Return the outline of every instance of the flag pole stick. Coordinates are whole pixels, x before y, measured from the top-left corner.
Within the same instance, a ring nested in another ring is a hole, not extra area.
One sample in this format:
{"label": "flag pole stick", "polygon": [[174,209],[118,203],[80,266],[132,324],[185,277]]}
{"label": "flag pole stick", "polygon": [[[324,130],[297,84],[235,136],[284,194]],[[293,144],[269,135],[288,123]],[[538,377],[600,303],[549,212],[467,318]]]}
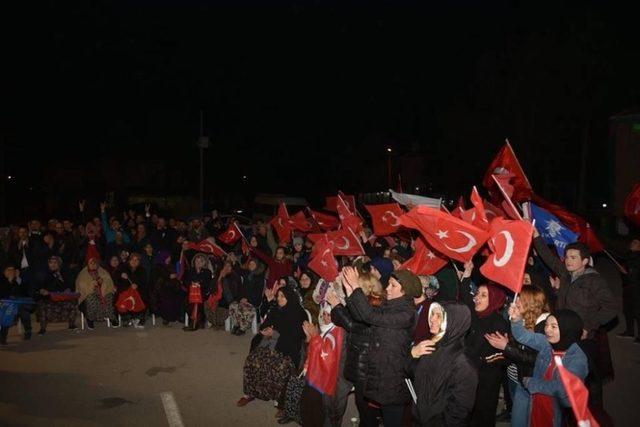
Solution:
{"label": "flag pole stick", "polygon": [[627,270],[616,260],[615,259],[609,251],[605,249],[603,249],[603,251],[611,260],[617,267],[622,273],[627,274]]}

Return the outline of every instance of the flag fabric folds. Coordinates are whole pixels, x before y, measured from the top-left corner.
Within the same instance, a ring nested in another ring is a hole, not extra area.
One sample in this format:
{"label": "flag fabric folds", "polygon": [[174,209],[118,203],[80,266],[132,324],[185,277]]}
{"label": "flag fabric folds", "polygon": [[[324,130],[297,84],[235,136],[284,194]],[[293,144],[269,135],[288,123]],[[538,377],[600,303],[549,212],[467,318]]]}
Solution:
{"label": "flag fabric folds", "polygon": [[536,223],[536,227],[547,244],[553,244],[561,258],[564,258],[565,249],[568,244],[576,242],[578,239],[578,235],[565,226],[555,215],[531,202],[530,206],[532,219],[534,219]]}

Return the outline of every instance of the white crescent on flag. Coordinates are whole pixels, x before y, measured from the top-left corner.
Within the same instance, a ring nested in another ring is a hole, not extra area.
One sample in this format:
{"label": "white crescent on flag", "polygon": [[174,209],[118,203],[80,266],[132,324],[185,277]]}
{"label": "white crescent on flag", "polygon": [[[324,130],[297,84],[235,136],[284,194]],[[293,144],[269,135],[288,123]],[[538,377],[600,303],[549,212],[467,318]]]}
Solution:
{"label": "white crescent on flag", "polygon": [[335,337],[329,333],[327,333],[323,338],[323,344],[321,354],[321,356],[324,360],[329,354],[324,351],[324,341],[327,340],[331,343],[332,347],[331,351],[335,351],[336,345]]}
{"label": "white crescent on flag", "polygon": [[[400,225],[398,216],[391,211],[387,210],[388,211],[385,211],[382,217],[382,220],[392,226],[397,227]],[[393,220],[393,222],[389,222],[388,217],[391,217]]]}
{"label": "white crescent on flag", "polygon": [[509,231],[504,230],[499,232],[497,236],[493,240],[495,247],[495,240],[499,235],[503,235],[505,239],[505,249],[503,253],[500,257],[494,257],[493,264],[497,267],[502,267],[506,265],[510,260],[513,254],[514,246],[514,242],[513,237]]}
{"label": "white crescent on flag", "polygon": [[133,311],[135,308],[135,298],[134,300],[133,296],[129,296],[123,301],[125,302],[131,300],[131,306],[130,310]]}
{"label": "white crescent on flag", "polygon": [[461,230],[453,230],[456,232],[466,237],[467,237],[468,241],[466,245],[457,248],[453,248],[444,243],[443,244],[446,248],[454,252],[461,253],[465,253],[470,251],[477,243],[477,242],[473,235]]}
{"label": "white crescent on flag", "polygon": [[344,236],[340,238],[344,241],[344,245],[338,245],[336,242],[336,248],[342,250],[346,250],[350,248],[350,244],[348,239]]}
{"label": "white crescent on flag", "polygon": [[236,232],[233,230],[229,230],[229,239],[234,239],[236,235]]}

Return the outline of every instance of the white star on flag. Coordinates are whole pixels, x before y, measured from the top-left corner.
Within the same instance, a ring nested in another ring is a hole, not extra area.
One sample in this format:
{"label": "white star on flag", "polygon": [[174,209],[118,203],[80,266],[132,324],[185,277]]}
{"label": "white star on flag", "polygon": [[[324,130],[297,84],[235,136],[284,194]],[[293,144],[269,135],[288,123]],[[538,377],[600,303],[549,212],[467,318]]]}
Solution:
{"label": "white star on flag", "polygon": [[440,239],[444,239],[449,237],[448,235],[448,231],[444,230],[438,230],[437,235]]}
{"label": "white star on flag", "polygon": [[436,257],[434,253],[430,251],[429,251],[427,255],[428,258],[431,259],[435,259]]}

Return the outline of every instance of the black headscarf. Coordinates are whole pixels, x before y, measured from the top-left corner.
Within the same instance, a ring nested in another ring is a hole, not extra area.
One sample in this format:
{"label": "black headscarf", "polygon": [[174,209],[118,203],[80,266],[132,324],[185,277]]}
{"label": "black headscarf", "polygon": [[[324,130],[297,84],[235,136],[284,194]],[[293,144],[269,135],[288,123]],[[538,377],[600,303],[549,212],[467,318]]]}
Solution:
{"label": "black headscarf", "polygon": [[437,342],[436,349],[432,354],[419,357],[414,376],[416,393],[419,399],[417,407],[420,420],[429,420],[434,416],[443,412],[446,406],[445,385],[451,373],[450,367],[453,360],[464,352],[464,337],[471,324],[471,314],[469,309],[466,305],[454,303],[441,304],[446,315],[446,330],[441,340]]}
{"label": "black headscarf", "polygon": [[287,304],[283,307],[277,305],[276,308],[271,310],[268,317],[262,326],[272,326],[279,334],[275,349],[284,355],[289,356],[295,365],[299,364],[301,346],[304,339],[304,333],[302,327],[302,323],[308,318],[300,303],[300,298],[296,290],[289,286],[284,286],[277,292],[282,292],[287,300]]}
{"label": "black headscarf", "polygon": [[571,310],[565,309],[560,310],[556,310],[552,315],[556,318],[560,332],[560,339],[558,343],[552,344],[553,349],[557,351],[565,351],[573,344],[579,342],[582,336],[584,324],[582,320],[578,314]]}

